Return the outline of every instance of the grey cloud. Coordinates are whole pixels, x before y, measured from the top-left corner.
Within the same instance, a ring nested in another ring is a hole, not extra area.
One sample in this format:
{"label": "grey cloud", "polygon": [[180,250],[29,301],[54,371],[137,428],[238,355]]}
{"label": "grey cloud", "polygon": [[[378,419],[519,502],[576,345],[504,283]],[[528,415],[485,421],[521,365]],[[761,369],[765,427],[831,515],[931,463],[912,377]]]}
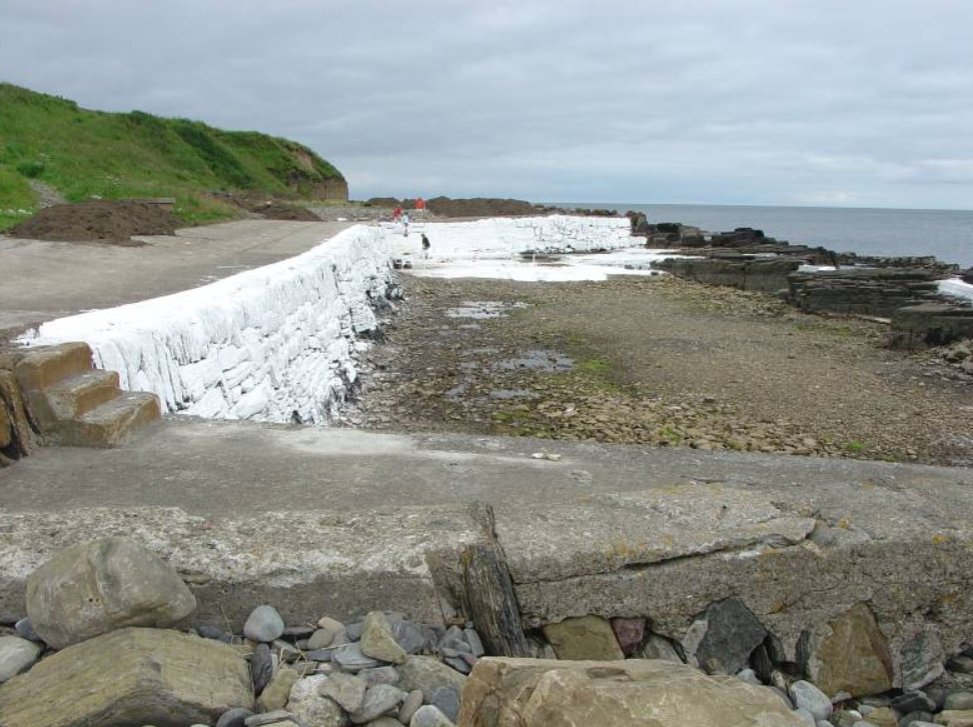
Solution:
{"label": "grey cloud", "polygon": [[450,0],[336,2],[312,0],[147,3],[128,0],[1,0],[0,66],[10,81],[75,99],[87,107],[193,117],[231,128],[255,128],[295,138],[313,147],[345,172],[357,198],[380,194],[512,194],[538,200],[775,203],[846,201],[865,205],[970,207],[973,112],[973,51],[967,40],[973,8],[961,0],[843,2],[838,0],[658,0],[651,3],[548,0],[479,2]]}

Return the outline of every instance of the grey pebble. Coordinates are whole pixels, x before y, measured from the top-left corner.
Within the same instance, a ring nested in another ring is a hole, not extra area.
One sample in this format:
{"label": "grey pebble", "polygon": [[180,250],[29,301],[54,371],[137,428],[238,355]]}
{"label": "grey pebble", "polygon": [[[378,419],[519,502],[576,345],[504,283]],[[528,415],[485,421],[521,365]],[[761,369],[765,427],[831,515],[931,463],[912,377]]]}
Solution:
{"label": "grey pebble", "polygon": [[14,625],[15,630],[17,631],[18,635],[27,640],[37,643],[44,643],[42,638],[35,631],[29,618],[25,617],[18,620]]}
{"label": "grey pebble", "polygon": [[364,625],[364,621],[359,621],[345,625],[345,631],[348,638],[353,642],[360,640]]}
{"label": "grey pebble", "polygon": [[267,605],[261,605],[253,610],[244,624],[244,633],[247,638],[257,642],[271,642],[280,637],[283,633],[285,626],[282,618],[274,607]]}
{"label": "grey pebble", "polygon": [[390,685],[380,684],[375,686],[368,688],[365,694],[364,703],[360,711],[349,714],[351,721],[355,724],[363,724],[397,709],[407,696],[405,692]]}
{"label": "grey pebble", "polygon": [[423,694],[421,690],[417,689],[409,692],[399,711],[398,716],[399,721],[405,724],[409,724],[414,714],[423,704]]}
{"label": "grey pebble", "polygon": [[443,660],[447,665],[464,675],[471,673],[472,668],[464,658],[458,657],[451,657],[447,656]]}
{"label": "grey pebble", "polygon": [[408,620],[405,620],[391,624],[391,631],[394,639],[407,654],[416,654],[421,652],[424,648],[426,641],[422,630],[420,626],[413,622]]}
{"label": "grey pebble", "polygon": [[277,723],[290,721],[296,724],[296,720],[292,714],[285,710],[275,710],[273,711],[260,714],[255,714],[245,719],[244,723],[246,727],[260,727]]}
{"label": "grey pebble", "polygon": [[440,686],[432,690],[430,697],[430,704],[436,707],[451,720],[455,722],[458,717],[460,708],[460,696],[459,692],[455,687],[447,686]]}
{"label": "grey pebble", "polygon": [[950,692],[944,699],[943,708],[947,710],[968,710],[973,709],[973,693],[965,691]]}
{"label": "grey pebble", "polygon": [[217,721],[215,727],[244,727],[246,719],[254,714],[252,711],[242,708],[233,708],[223,713]]}
{"label": "grey pebble", "polygon": [[454,727],[454,722],[433,705],[424,705],[416,711],[409,723],[410,727]]}
{"label": "grey pebble", "polygon": [[318,649],[306,652],[304,656],[306,659],[319,662],[330,662],[333,654],[333,649],[327,648],[329,649]]}
{"label": "grey pebble", "polygon": [[381,662],[366,656],[362,653],[360,643],[356,642],[355,643],[344,645],[332,650],[331,655],[331,660],[343,670],[352,671],[359,671],[362,669],[380,666]]}
{"label": "grey pebble", "polygon": [[254,691],[258,697],[274,675],[274,661],[269,646],[265,643],[259,643],[250,657],[250,668]]}
{"label": "grey pebble", "polygon": [[373,686],[379,684],[386,684],[393,685],[398,683],[400,676],[393,666],[382,666],[381,667],[367,668],[360,671],[359,674],[365,681],[367,686]]}
{"label": "grey pebble", "polygon": [[471,648],[473,655],[477,657],[484,656],[485,652],[482,642],[477,631],[473,628],[466,628],[464,631],[464,635]]}
{"label": "grey pebble", "polygon": [[197,628],[197,632],[201,637],[209,639],[216,640],[226,643],[229,643],[230,639],[230,635],[227,634],[219,628],[207,625],[202,625]]}

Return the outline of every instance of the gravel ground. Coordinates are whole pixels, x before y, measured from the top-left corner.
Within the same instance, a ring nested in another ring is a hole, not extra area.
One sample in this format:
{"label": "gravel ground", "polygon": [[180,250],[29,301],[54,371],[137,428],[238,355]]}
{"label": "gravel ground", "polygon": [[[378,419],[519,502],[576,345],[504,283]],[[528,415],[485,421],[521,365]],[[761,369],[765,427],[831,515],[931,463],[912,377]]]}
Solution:
{"label": "gravel ground", "polygon": [[[768,296],[686,282],[670,277],[617,277],[605,282],[544,284],[481,280],[431,280],[402,275],[407,301],[386,332],[386,340],[370,352],[371,373],[366,376],[359,407],[348,417],[351,423],[378,429],[526,435],[546,438],[912,461],[969,466],[973,463],[973,387],[971,377],[925,354],[910,355],[881,348],[885,327],[879,323],[804,315]],[[468,302],[505,303],[503,314],[495,317],[456,317],[448,312]]]}

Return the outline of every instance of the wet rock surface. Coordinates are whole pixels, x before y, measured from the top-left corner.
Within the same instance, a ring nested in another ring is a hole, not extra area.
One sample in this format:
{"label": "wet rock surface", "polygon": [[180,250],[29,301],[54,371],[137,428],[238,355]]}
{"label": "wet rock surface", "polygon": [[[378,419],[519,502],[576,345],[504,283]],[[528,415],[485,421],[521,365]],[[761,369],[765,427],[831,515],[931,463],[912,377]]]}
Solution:
{"label": "wet rock surface", "polygon": [[[877,322],[800,314],[772,297],[757,293],[697,285],[672,278],[617,278],[601,283],[515,283],[499,281],[417,279],[402,275],[409,302],[386,331],[386,341],[369,352],[371,365],[358,410],[349,413],[349,421],[375,429],[535,436],[550,439],[629,443],[708,450],[734,450],[964,465],[973,462],[973,444],[968,425],[973,393],[963,372],[930,355],[884,351],[885,326]],[[551,367],[509,366],[509,361],[551,361]],[[458,316],[456,310],[490,311],[490,315]]]}

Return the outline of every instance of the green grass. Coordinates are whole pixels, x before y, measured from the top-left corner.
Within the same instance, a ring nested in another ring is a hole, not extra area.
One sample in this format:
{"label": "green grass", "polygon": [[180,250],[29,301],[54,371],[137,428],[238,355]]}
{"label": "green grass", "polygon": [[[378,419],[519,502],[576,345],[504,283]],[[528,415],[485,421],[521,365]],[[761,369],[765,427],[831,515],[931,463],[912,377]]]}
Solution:
{"label": "green grass", "polygon": [[846,444],[846,450],[851,453],[860,453],[866,449],[866,444],[862,442],[858,441],[851,441]]}
{"label": "green grass", "polygon": [[251,192],[298,200],[322,199],[324,186],[342,179],[340,172],[329,163],[296,142],[251,131],[224,131],[194,120],[161,118],[143,112],[109,113],[81,109],[72,101],[31,91],[0,82],[0,230],[23,218],[8,210],[34,209],[35,196],[26,180],[35,179],[50,185],[71,201],[99,198],[176,197],[178,215],[186,222],[212,221],[237,214],[232,206],[214,201],[204,193],[210,191]]}

